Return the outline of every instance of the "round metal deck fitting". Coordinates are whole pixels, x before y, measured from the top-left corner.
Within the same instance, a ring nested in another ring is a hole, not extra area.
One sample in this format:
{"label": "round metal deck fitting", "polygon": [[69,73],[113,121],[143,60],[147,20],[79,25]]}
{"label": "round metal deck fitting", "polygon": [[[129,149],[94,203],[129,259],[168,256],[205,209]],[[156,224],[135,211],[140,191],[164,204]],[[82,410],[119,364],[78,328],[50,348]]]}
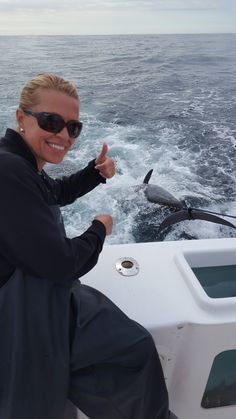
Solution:
{"label": "round metal deck fitting", "polygon": [[137,261],[131,257],[121,257],[116,263],[116,269],[118,273],[124,276],[133,276],[138,274],[139,270],[139,265]]}

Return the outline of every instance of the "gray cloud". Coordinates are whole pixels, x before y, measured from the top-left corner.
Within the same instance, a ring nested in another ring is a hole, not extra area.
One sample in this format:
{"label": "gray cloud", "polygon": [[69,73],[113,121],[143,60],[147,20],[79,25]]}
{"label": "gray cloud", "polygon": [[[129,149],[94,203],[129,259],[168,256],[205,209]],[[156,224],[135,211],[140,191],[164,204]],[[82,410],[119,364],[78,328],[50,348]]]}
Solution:
{"label": "gray cloud", "polygon": [[0,12],[15,12],[22,12],[38,10],[48,10],[57,11],[70,10],[71,12],[81,10],[123,10],[135,8],[135,9],[164,10],[192,10],[229,9],[236,8],[236,0],[58,0],[39,0],[35,3],[31,0],[0,0]]}

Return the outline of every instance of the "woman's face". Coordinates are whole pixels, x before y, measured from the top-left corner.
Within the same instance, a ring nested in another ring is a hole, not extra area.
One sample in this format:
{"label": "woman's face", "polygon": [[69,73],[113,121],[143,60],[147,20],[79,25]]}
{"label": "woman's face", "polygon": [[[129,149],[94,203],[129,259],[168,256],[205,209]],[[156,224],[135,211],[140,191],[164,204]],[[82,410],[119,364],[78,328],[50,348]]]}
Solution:
{"label": "woman's face", "polygon": [[[39,127],[37,120],[34,116],[24,113],[21,109],[17,109],[17,113],[16,115],[19,127],[24,129],[22,136],[36,158],[38,169],[41,170],[46,162],[48,162],[56,164],[61,162],[70,148],[74,143],[75,139],[71,138],[68,133],[66,126],[57,134],[46,131]],[[53,90],[39,89],[38,93],[40,99],[39,103],[31,108],[32,111],[37,112],[43,112],[54,113],[60,115],[66,123],[71,120],[78,120],[79,116],[79,104],[78,100],[58,91]]]}

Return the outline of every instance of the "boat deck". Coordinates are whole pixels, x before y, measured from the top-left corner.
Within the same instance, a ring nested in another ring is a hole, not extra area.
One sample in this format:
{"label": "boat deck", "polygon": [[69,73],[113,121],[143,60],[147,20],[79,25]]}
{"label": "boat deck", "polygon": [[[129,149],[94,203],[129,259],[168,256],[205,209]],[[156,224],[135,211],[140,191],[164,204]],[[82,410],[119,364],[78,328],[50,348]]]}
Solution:
{"label": "boat deck", "polygon": [[[213,267],[217,272],[217,267],[236,265],[236,239],[213,239],[208,240],[144,243],[105,246],[96,267],[88,274],[82,278],[82,282],[100,290],[119,306],[128,316],[136,320],[150,331],[155,341],[163,367],[170,398],[170,407],[180,419],[231,419],[236,416],[236,376],[236,298],[234,294],[234,282],[236,277],[227,278],[224,273],[222,279],[213,281],[218,298],[212,298],[196,276],[191,268],[206,268]],[[87,418],[82,413],[76,412],[80,419]],[[208,288],[212,280],[206,279]],[[75,419],[69,414],[65,419]]]}

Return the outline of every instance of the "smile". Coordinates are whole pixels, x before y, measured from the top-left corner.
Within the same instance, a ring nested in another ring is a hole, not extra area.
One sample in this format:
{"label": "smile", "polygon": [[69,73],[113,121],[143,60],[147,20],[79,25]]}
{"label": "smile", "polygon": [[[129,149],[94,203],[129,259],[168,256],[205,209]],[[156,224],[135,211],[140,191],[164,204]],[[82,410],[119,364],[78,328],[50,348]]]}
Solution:
{"label": "smile", "polygon": [[47,143],[49,147],[62,151],[64,151],[66,148],[63,146],[57,145],[59,144],[51,143]]}

